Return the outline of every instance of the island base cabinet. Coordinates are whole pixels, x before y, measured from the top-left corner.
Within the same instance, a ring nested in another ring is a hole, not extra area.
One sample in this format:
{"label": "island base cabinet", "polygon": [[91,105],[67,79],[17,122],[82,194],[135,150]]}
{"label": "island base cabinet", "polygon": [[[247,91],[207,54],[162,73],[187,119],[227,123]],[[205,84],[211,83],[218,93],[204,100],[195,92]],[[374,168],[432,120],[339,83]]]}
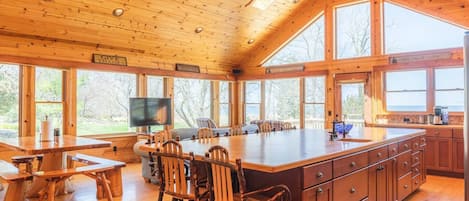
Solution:
{"label": "island base cabinet", "polygon": [[305,201],[332,201],[332,182],[328,182],[326,183],[309,188],[303,191],[302,200]]}
{"label": "island base cabinet", "polygon": [[344,176],[337,179],[333,181],[333,200],[340,201],[360,201],[366,199],[368,196],[368,178],[368,168],[363,168],[365,169],[360,170],[349,175]]}

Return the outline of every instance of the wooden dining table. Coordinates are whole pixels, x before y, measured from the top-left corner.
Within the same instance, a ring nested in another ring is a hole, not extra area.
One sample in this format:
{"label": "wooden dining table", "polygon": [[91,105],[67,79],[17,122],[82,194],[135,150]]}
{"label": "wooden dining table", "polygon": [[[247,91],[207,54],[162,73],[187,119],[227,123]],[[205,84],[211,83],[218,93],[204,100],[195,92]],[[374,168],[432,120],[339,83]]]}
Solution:
{"label": "wooden dining table", "polygon": [[[58,169],[67,168],[66,157],[67,152],[71,151],[75,151],[89,149],[111,147],[111,142],[86,138],[67,135],[64,135],[57,138],[57,140],[51,141],[41,141],[40,137],[4,137],[0,136],[0,146],[23,152],[28,155],[32,155],[43,154],[43,160],[41,168],[41,171],[60,170]],[[27,197],[35,197],[39,191],[45,188],[46,184],[45,180],[35,178],[30,189],[27,193]],[[70,188],[65,190],[62,186],[62,192],[66,191],[71,192]]]}

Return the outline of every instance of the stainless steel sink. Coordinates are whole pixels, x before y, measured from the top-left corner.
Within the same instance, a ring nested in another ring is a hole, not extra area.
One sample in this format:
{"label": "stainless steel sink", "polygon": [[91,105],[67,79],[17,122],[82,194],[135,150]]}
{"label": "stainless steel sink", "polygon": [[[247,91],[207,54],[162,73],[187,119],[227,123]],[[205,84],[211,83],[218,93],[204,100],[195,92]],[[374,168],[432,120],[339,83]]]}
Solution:
{"label": "stainless steel sink", "polygon": [[343,138],[341,139],[337,140],[339,141],[350,142],[365,143],[373,141],[368,139],[364,139],[348,138]]}

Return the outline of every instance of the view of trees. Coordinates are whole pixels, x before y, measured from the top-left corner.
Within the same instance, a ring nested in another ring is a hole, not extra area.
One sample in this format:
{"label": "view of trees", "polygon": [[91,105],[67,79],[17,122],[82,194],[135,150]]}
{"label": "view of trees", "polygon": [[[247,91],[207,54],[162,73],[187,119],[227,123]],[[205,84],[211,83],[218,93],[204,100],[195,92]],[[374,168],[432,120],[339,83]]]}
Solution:
{"label": "view of trees", "polygon": [[336,14],[337,18],[336,23],[336,38],[337,46],[336,56],[338,59],[345,58],[359,57],[363,56],[367,56],[371,55],[371,51],[370,22],[371,21],[370,14],[370,2],[363,2],[365,3],[355,4],[348,6],[340,7],[336,9]]}
{"label": "view of trees", "polygon": [[261,93],[261,82],[259,81],[247,81],[245,84],[245,122],[248,123],[253,120],[259,120],[260,118],[260,113]]}
{"label": "view of trees", "polygon": [[0,64],[0,135],[17,135],[19,123],[18,124],[19,100],[19,69],[17,65],[4,64]]}
{"label": "view of trees", "polygon": [[353,83],[349,84],[341,84],[342,98],[341,103],[342,101],[342,114],[345,118],[339,117],[347,123],[352,123],[356,126],[362,127],[364,123],[364,83]]}
{"label": "view of trees", "polygon": [[57,69],[41,67],[37,67],[35,70],[35,90],[36,112],[36,131],[39,132],[40,130],[40,122],[44,120],[47,115],[50,121],[52,121],[53,128],[60,128],[62,131],[63,125],[63,111],[62,88],[62,81],[63,71]]}
{"label": "view of trees", "polygon": [[324,60],[324,54],[325,50],[324,41],[324,15],[322,15],[302,32],[297,36],[291,40],[288,44],[283,47],[268,60],[265,62],[264,66],[268,66],[285,64],[298,63],[310,61],[319,61]]}
{"label": "view of trees", "polygon": [[300,111],[299,102],[299,81],[298,77],[293,79],[269,80],[265,80],[265,119],[274,120],[280,120],[290,122],[298,127],[299,127],[299,117]]}
{"label": "view of trees", "polygon": [[77,107],[78,123],[77,127],[79,135],[126,132],[132,131],[136,129],[129,128],[128,118],[129,116],[129,97],[136,97],[136,75],[131,74],[89,71],[78,71],[77,80]]}
{"label": "view of trees", "polygon": [[229,82],[225,81],[221,81],[219,87],[219,122],[220,126],[229,126],[230,124],[230,102],[229,97],[230,99],[230,93]]}
{"label": "view of trees", "polygon": [[211,117],[211,84],[209,80],[186,79],[182,78],[174,78],[174,104],[175,118],[174,127],[177,128],[197,127],[196,119],[202,117]]}
{"label": "view of trees", "polygon": [[325,114],[325,96],[326,90],[325,83],[325,76],[319,76],[315,77],[311,77],[305,78],[305,104],[304,108],[305,116],[305,128],[324,128]]}

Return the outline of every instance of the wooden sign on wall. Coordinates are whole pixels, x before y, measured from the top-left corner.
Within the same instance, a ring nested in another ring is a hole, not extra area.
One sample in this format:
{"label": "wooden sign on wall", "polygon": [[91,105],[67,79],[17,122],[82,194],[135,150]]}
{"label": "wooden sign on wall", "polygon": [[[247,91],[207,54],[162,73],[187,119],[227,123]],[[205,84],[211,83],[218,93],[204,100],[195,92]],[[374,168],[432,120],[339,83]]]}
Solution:
{"label": "wooden sign on wall", "polygon": [[115,55],[109,55],[93,54],[92,62],[95,63],[104,64],[119,65],[123,66],[127,66],[127,61],[126,57],[119,56]]}

